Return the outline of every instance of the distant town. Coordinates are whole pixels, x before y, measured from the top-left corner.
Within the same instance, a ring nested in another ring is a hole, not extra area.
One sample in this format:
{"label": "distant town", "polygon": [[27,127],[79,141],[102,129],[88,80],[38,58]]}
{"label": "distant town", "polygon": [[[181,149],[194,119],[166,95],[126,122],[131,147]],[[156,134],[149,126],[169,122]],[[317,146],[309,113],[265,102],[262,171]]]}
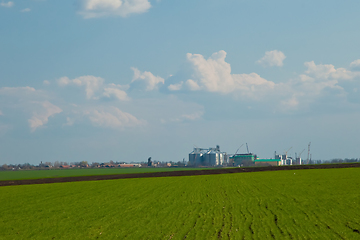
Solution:
{"label": "distant town", "polygon": [[309,142],[308,149],[307,159],[302,159],[301,156],[305,149],[298,154],[295,153],[295,158],[290,157],[287,153],[291,148],[281,154],[274,153],[274,158],[266,159],[257,157],[257,154],[249,152],[250,151],[246,143],[247,153],[238,153],[239,150],[244,144],[239,147],[235,154],[230,154],[220,151],[220,146],[218,145],[214,148],[201,148],[195,147],[191,153],[190,151],[188,160],[183,159],[177,162],[171,161],[166,162],[153,160],[150,156],[147,161],[139,162],[133,162],[129,163],[125,162],[115,162],[111,160],[104,162],[94,162],[90,163],[86,161],[74,162],[64,162],[60,161],[50,162],[41,162],[37,165],[28,163],[20,164],[4,164],[0,166],[0,170],[30,170],[53,169],[93,168],[142,168],[155,167],[159,168],[194,167],[245,167],[268,166],[298,165],[317,164],[328,164],[347,163],[360,162],[360,158],[336,158],[329,160],[312,160],[310,152],[310,144]]}

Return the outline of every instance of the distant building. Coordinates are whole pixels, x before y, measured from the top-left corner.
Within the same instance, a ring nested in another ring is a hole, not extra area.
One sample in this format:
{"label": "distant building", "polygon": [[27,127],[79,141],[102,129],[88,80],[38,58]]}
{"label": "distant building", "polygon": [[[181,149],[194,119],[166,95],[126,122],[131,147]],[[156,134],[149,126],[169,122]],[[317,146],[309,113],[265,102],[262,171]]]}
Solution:
{"label": "distant building", "polygon": [[267,166],[279,166],[281,164],[281,160],[279,159],[255,159],[254,162],[254,164],[260,166],[258,165],[262,166],[260,165]]}
{"label": "distant building", "polygon": [[299,157],[297,157],[295,161],[294,163],[293,161],[293,164],[298,165],[302,165],[303,163],[301,158]]}
{"label": "distant building", "polygon": [[141,164],[118,164],[118,167],[123,167],[127,168],[132,167],[141,167]]}
{"label": "distant building", "polygon": [[236,154],[230,157],[229,160],[229,164],[232,166],[239,166],[248,165],[254,163],[254,160],[258,157],[254,154],[250,153],[246,154]]}
{"label": "distant building", "polygon": [[227,161],[227,155],[225,152],[221,152],[220,149],[219,145],[217,145],[216,148],[207,148],[209,149],[201,148],[194,148],[194,149],[189,155],[189,165],[196,166],[215,166],[224,165]]}
{"label": "distant building", "polygon": [[275,154],[275,159],[280,160],[280,165],[301,165],[302,163],[301,158],[298,159],[298,158],[294,161],[292,157],[287,156],[287,154],[279,155]]}

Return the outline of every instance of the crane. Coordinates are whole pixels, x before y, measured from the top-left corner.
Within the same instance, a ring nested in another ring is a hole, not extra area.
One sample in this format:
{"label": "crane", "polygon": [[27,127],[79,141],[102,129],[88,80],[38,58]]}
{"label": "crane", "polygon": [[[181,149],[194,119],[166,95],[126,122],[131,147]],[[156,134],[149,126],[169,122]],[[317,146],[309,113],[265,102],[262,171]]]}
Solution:
{"label": "crane", "polygon": [[242,144],[237,150],[234,155],[236,155],[239,150],[244,144]]}
{"label": "crane", "polygon": [[310,152],[310,148],[311,142],[309,142],[308,147],[308,153],[307,164],[309,164]]}
{"label": "crane", "polygon": [[301,155],[305,150],[304,148],[300,153],[298,157],[299,159],[301,156]]}
{"label": "crane", "polygon": [[288,151],[293,148],[291,146],[285,153],[286,157],[288,152]]}

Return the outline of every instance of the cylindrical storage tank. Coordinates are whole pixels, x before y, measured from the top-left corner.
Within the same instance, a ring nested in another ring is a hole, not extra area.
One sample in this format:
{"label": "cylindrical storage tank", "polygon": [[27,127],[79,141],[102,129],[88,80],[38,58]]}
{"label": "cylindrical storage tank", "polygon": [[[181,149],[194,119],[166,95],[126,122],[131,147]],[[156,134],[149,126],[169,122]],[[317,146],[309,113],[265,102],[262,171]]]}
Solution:
{"label": "cylindrical storage tank", "polygon": [[202,165],[205,166],[209,166],[209,164],[210,158],[208,157],[210,157],[208,153],[210,152],[207,152],[203,154],[203,160]]}
{"label": "cylindrical storage tank", "polygon": [[198,165],[202,165],[202,155],[204,154],[200,153],[196,153],[195,156],[196,157],[195,161],[195,165],[200,166]]}
{"label": "cylindrical storage tank", "polygon": [[195,165],[195,153],[193,152],[189,154],[189,164],[191,165]]}
{"label": "cylindrical storage tank", "polygon": [[219,153],[219,164],[217,165],[223,165],[224,163],[224,154],[223,153]]}
{"label": "cylindrical storage tank", "polygon": [[214,151],[209,151],[207,154],[209,158],[209,164],[210,166],[214,166],[217,165],[217,164],[219,160],[218,153]]}

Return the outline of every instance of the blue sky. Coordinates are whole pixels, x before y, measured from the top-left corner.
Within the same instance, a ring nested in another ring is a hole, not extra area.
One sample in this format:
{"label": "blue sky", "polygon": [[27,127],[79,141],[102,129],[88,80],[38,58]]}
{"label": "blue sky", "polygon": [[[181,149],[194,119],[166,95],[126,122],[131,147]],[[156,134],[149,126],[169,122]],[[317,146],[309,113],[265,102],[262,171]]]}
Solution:
{"label": "blue sky", "polygon": [[314,159],[349,158],[360,157],[359,139],[360,133],[360,30],[359,1],[301,1],[197,0],[193,1],[165,0],[90,0],[56,1],[44,0],[18,1],[0,0],[0,164],[48,161],[87,161],[91,162],[122,161],[146,161],[149,156],[158,161],[178,161],[186,158],[194,146],[209,147],[219,144],[222,150],[232,153],[243,143],[247,142],[251,151],[264,158],[273,157],[274,151],[283,152],[293,146],[289,154],[300,153],[311,140],[311,152]]}

